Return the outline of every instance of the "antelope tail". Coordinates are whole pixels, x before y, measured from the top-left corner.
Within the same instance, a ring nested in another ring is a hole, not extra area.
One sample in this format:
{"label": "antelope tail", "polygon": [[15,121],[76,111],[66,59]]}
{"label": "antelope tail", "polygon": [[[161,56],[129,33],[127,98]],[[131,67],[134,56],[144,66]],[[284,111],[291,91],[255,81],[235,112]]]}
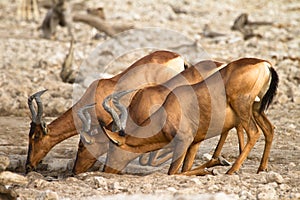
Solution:
{"label": "antelope tail", "polygon": [[269,87],[265,95],[263,96],[261,104],[259,110],[259,112],[262,112],[266,110],[272,102],[275,95],[276,95],[279,79],[278,75],[274,68],[272,67],[270,67],[271,78],[271,82]]}

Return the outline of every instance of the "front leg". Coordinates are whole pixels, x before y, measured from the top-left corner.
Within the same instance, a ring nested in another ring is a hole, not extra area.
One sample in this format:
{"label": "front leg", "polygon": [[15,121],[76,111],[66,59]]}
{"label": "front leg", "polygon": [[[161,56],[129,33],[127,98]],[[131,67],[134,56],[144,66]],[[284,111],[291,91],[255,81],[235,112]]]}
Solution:
{"label": "front leg", "polygon": [[187,151],[192,142],[194,138],[192,134],[190,135],[186,134],[182,134],[182,131],[181,133],[177,133],[176,137],[173,139],[175,144],[174,147],[174,151],[171,165],[168,172],[169,175],[177,174],[184,160],[187,153]]}
{"label": "front leg", "polygon": [[193,144],[190,146],[188,150],[185,158],[184,161],[182,169],[182,172],[185,172],[191,170],[196,155],[200,145],[200,141],[199,143]]}
{"label": "front leg", "polygon": [[228,165],[229,162],[224,159],[221,157],[220,156],[223,146],[228,135],[228,131],[223,133],[222,133],[219,141],[216,148],[214,153],[212,159],[204,164],[192,170],[188,171],[185,171],[181,174],[190,176],[191,175],[196,175],[203,176],[201,175],[213,174],[213,172],[211,171],[207,171],[206,168],[209,168],[214,166],[223,165]]}

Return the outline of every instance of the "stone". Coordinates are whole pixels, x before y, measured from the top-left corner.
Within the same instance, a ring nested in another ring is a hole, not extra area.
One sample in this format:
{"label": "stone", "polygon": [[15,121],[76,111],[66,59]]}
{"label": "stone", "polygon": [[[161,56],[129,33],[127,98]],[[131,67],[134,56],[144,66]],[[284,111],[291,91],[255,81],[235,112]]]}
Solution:
{"label": "stone", "polygon": [[202,159],[206,161],[208,161],[212,159],[212,155],[207,153],[205,153],[204,155],[203,153]]}
{"label": "stone", "polygon": [[9,165],[10,164],[10,160],[7,156],[3,155],[0,155],[0,172],[6,170],[6,169]]}
{"label": "stone", "polygon": [[289,169],[291,169],[297,166],[294,162],[290,162],[288,166]]}
{"label": "stone", "polygon": [[175,192],[173,193],[177,192],[177,189],[173,187],[169,187],[165,189],[170,192]]}
{"label": "stone", "polygon": [[38,179],[34,180],[31,184],[33,185],[33,187],[40,189],[47,187],[49,184],[49,182],[43,179]]}
{"label": "stone", "polygon": [[7,171],[4,171],[0,173],[0,184],[5,185],[24,185],[28,184],[28,180],[27,177],[25,177],[21,175]]}
{"label": "stone", "polygon": [[33,181],[37,179],[42,179],[45,177],[43,175],[37,172],[33,171],[31,172],[30,172],[25,176],[28,178],[29,182]]}
{"label": "stone", "polygon": [[250,191],[242,190],[239,194],[239,199],[242,200],[255,199],[255,196],[252,195]]}
{"label": "stone", "polygon": [[108,188],[106,179],[100,176],[94,176],[96,177],[92,177],[93,182],[96,187],[99,188],[107,189]]}
{"label": "stone", "polygon": [[278,199],[278,197],[276,193],[276,190],[275,190],[274,186],[267,184],[265,185],[260,185],[257,191],[257,199],[260,200],[274,200]]}
{"label": "stone", "polygon": [[119,182],[115,182],[110,185],[110,189],[112,189],[116,191],[120,190],[124,190],[125,188],[121,186]]}
{"label": "stone", "polygon": [[0,199],[17,199],[18,195],[11,187],[7,187],[3,185],[0,184]]}
{"label": "stone", "polygon": [[38,200],[59,200],[59,197],[57,193],[50,190],[47,190],[43,192],[35,199]]}
{"label": "stone", "polygon": [[276,182],[276,183],[280,184],[284,182],[284,180],[282,176],[278,173],[271,171],[268,173],[267,174],[266,179],[268,183]]}
{"label": "stone", "polygon": [[198,179],[200,178],[194,177],[196,178],[192,178],[189,180],[193,182],[193,183],[197,185],[201,185],[202,184],[200,180]]}
{"label": "stone", "polygon": [[296,104],[300,104],[300,96],[295,96],[293,99],[294,103]]}
{"label": "stone", "polygon": [[289,100],[288,96],[284,94],[281,95],[277,98],[279,99],[277,99],[280,104],[286,104]]}

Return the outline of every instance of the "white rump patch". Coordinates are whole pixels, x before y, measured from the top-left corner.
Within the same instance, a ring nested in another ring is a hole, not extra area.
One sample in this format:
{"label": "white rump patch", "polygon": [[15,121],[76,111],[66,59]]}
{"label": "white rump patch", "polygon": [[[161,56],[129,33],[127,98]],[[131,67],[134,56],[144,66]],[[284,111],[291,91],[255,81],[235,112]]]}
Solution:
{"label": "white rump patch", "polygon": [[179,73],[180,72],[181,72],[185,69],[184,66],[185,62],[183,58],[180,56],[177,57],[171,60],[167,63],[169,67],[170,68]]}
{"label": "white rump patch", "polygon": [[256,96],[254,101],[256,102],[260,102],[261,99],[257,96]]}

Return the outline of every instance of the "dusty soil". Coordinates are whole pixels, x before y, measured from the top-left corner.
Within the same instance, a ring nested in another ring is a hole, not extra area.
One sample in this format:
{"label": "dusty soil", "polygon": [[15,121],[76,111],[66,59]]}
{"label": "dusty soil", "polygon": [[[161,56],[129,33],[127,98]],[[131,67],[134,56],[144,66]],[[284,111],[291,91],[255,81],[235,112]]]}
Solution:
{"label": "dusty soil", "polygon": [[[36,28],[41,24],[42,18],[36,22],[16,21],[15,16],[17,5],[16,1],[0,1],[0,53],[0,154],[9,157],[10,163],[7,169],[22,176],[10,179],[0,179],[0,185],[6,185],[6,189],[15,191],[21,199],[122,199],[126,198],[131,199],[173,199],[221,199],[300,199],[300,141],[299,137],[300,129],[300,50],[299,14],[300,6],[299,1],[248,1],[248,3],[225,1],[221,4],[213,1],[180,1],[171,3],[167,1],[141,1],[137,3],[104,0],[99,4],[94,0],[83,1],[73,0],[70,6],[71,13],[83,13],[87,7],[104,6],[107,21],[114,23],[122,22],[131,23],[138,28],[153,26],[174,30],[190,38],[192,42],[188,45],[193,46],[194,40],[204,48],[211,58],[223,61],[233,60],[242,57],[257,57],[271,61],[280,76],[280,82],[277,95],[267,114],[271,122],[276,126],[273,144],[269,162],[269,172],[256,174],[264,145],[264,139],[262,135],[237,175],[223,175],[229,167],[215,167],[217,175],[201,177],[171,176],[166,175],[170,162],[156,168],[139,166],[135,160],[124,170],[124,175],[113,175],[100,172],[105,158],[103,157],[91,171],[74,177],[70,176],[77,148],[78,136],[71,138],[58,145],[42,160],[45,167],[27,175],[24,174],[30,118],[27,106],[27,97],[38,90],[46,88],[50,91],[44,96],[45,116],[48,123],[71,106],[74,99],[74,88],[84,89],[94,77],[87,77],[81,84],[73,85],[62,82],[59,76],[61,66],[69,45],[68,31],[59,26],[55,40],[47,40],[40,37],[40,31]],[[105,42],[106,37],[94,38],[95,30],[85,24],[75,23],[73,27],[76,40],[74,69],[78,70],[83,60],[91,60],[91,54],[98,45]],[[260,36],[244,41],[241,33],[232,31],[230,28],[235,18],[242,12],[247,12],[251,21],[272,21],[272,26],[254,26],[254,32]],[[135,53],[131,53],[112,63],[107,67],[103,65],[108,61],[98,62],[99,72],[105,72],[109,74],[116,74],[149,50],[145,50]],[[232,131],[221,154],[232,163],[238,155],[237,135]],[[195,166],[205,161],[204,153],[212,153],[218,137],[202,142],[195,162]],[[222,37],[208,38],[201,34],[206,23],[214,31],[226,34]],[[192,58],[188,52],[178,49],[185,57]],[[119,56],[108,55],[110,61]],[[42,16],[46,13],[46,9],[40,8]],[[133,42],[143,42],[143,36]],[[176,45],[165,46],[165,50],[181,44]],[[149,42],[159,35],[151,35]],[[126,43],[115,48],[127,46],[132,44]],[[0,199],[5,197],[0,195]]]}

